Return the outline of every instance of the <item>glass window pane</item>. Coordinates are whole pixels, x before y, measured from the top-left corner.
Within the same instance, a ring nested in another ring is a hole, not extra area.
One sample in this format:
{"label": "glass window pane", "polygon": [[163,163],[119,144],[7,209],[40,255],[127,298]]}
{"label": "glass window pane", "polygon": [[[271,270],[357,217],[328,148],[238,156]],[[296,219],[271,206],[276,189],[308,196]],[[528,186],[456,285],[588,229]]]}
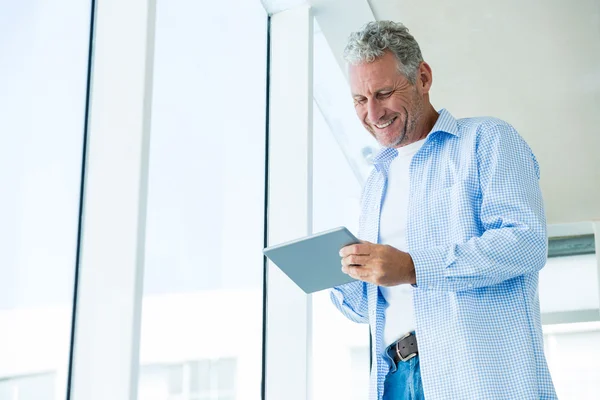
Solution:
{"label": "glass window pane", "polygon": [[53,394],[56,389],[56,377],[54,373],[50,373],[48,374],[40,374],[28,376],[18,377],[0,380],[0,400],[36,400],[49,398],[49,394]]}
{"label": "glass window pane", "polygon": [[43,1],[0,1],[0,186],[2,190],[0,201],[0,380],[0,399],[27,399],[44,400],[65,399],[70,340],[71,318],[78,226],[83,137],[84,131],[90,28],[90,1],[71,0]]}
{"label": "glass window pane", "polygon": [[221,359],[216,361],[217,381],[218,381],[217,388],[220,393],[234,390],[235,386],[235,378],[237,373],[236,368],[236,359]]}
{"label": "glass window pane", "polygon": [[190,389],[191,393],[199,393],[206,392],[210,390],[211,380],[211,364],[210,360],[201,360],[190,363]]}
{"label": "glass window pane", "polygon": [[549,258],[547,264],[540,272],[539,284],[540,304],[542,312],[555,312],[598,309],[600,303],[598,285],[596,254],[574,256]]}
{"label": "glass window pane", "polygon": [[[346,161],[359,182],[359,191],[369,174],[372,166],[368,161],[379,146],[373,137],[367,133],[356,115],[348,83],[331,49],[316,20],[314,24],[313,69],[313,95],[318,107],[338,146],[343,152]],[[341,52],[341,49],[333,49],[337,52]]]}
{"label": "glass window pane", "polygon": [[361,400],[365,399],[365,391],[369,384],[370,360],[370,354],[368,344],[367,342],[363,345],[351,348],[350,351],[351,368],[350,383],[352,390],[352,400]]}
{"label": "glass window pane", "polygon": [[232,380],[245,399],[259,399],[261,391],[262,351],[262,302],[265,152],[267,15],[260,1],[232,0],[208,3],[189,0],[175,0],[157,3],[156,33],[144,289],[140,363],[144,365],[164,362],[185,364],[190,367],[189,385],[185,388],[194,396],[218,385],[213,365],[208,369],[203,360],[193,364],[190,360],[232,359],[247,372],[240,377],[233,368],[218,377],[229,386]]}
{"label": "glass window pane", "polygon": [[175,395],[183,393],[183,365],[174,365],[176,366],[171,366],[167,368],[168,376],[168,391],[170,395]]}
{"label": "glass window pane", "polygon": [[183,365],[148,365],[140,367],[138,394],[138,399],[150,400],[166,399],[171,400],[178,400],[183,397],[184,389],[184,369]]}
{"label": "glass window pane", "polygon": [[[358,234],[359,203],[362,182],[370,167],[363,156],[362,148],[370,145],[369,135],[363,129],[354,112],[348,85],[315,21],[314,54],[314,98],[313,123],[313,231],[318,232],[345,225],[353,234]],[[368,399],[369,365],[369,333],[367,325],[359,325],[348,320],[332,305],[328,290],[313,294],[313,333],[312,374],[314,400],[340,398]],[[362,370],[355,367],[357,358],[366,361]],[[349,132],[346,127],[352,127],[354,135]],[[335,369],[330,367],[335,359]]]}

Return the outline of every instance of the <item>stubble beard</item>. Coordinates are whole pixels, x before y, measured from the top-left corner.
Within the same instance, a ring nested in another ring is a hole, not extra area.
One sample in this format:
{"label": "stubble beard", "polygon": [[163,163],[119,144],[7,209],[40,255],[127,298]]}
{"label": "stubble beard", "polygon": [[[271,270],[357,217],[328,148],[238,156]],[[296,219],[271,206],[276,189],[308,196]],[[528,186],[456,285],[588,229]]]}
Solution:
{"label": "stubble beard", "polygon": [[415,87],[414,101],[412,109],[412,113],[409,114],[406,109],[407,120],[399,138],[391,147],[396,147],[401,145],[405,142],[410,141],[409,144],[417,140],[415,134],[417,127],[418,123],[422,117],[424,108],[422,98],[418,94]]}
{"label": "stubble beard", "polygon": [[412,111],[410,114],[408,109],[404,108],[406,119],[403,127],[400,128],[399,136],[395,141],[387,145],[385,145],[378,140],[374,128],[367,124],[367,128],[371,133],[383,147],[392,148],[401,147],[402,144],[412,138],[415,141],[414,135],[419,121],[422,117],[424,108],[423,104],[423,100],[419,95],[416,88],[415,88]]}

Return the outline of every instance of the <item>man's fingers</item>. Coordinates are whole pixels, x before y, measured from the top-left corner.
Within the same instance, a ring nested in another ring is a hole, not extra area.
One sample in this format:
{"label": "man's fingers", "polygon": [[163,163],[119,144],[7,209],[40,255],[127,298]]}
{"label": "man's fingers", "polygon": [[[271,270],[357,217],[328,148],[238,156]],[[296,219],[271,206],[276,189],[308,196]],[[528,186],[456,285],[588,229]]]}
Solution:
{"label": "man's fingers", "polygon": [[342,257],[346,257],[352,254],[359,255],[369,255],[370,253],[370,245],[372,245],[368,242],[361,242],[363,243],[355,244],[343,247],[338,254]]}
{"label": "man's fingers", "polygon": [[342,265],[351,266],[361,266],[366,264],[370,257],[365,255],[358,255],[352,254],[345,257],[343,257],[341,261]]}
{"label": "man's fingers", "polygon": [[369,276],[369,270],[362,267],[352,266],[346,266],[345,264],[342,268],[342,271],[355,279],[363,280]]}

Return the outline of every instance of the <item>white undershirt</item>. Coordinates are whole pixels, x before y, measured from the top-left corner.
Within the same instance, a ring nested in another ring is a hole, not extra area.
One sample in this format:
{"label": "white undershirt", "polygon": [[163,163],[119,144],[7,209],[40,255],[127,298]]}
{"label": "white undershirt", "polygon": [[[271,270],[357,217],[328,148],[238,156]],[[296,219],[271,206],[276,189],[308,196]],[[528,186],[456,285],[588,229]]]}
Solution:
{"label": "white undershirt", "polygon": [[[380,223],[380,242],[394,247],[402,251],[407,251],[406,231],[409,195],[409,166],[414,155],[426,141],[423,139],[398,149],[398,155],[390,164],[388,175],[387,189],[381,212]],[[389,305],[385,311],[384,343],[386,348],[406,333],[415,330],[416,325],[412,299],[413,286],[407,284],[390,287],[380,287],[382,293]]]}

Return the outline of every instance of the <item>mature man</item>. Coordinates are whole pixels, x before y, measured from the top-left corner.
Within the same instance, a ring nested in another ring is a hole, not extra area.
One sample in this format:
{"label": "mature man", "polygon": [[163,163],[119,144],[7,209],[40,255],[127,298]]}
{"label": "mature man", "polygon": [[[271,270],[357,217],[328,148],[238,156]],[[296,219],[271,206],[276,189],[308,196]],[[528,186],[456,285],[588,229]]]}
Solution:
{"label": "mature man", "polygon": [[538,271],[545,265],[547,250],[546,224],[540,191],[538,163],[528,146],[511,125],[499,119],[486,117],[456,120],[447,110],[435,111],[428,96],[432,85],[432,69],[423,60],[419,45],[403,25],[389,21],[368,23],[361,31],[351,34],[345,52],[356,111],[364,126],[383,148],[374,159],[374,168],[363,191],[359,236],[364,243],[345,247],[340,253],[343,271],[359,281],[332,289],[332,300],[344,315],[356,322],[369,323],[373,339],[372,360],[371,398],[388,400],[413,399],[556,399],[555,393],[544,355],[538,296]]}

